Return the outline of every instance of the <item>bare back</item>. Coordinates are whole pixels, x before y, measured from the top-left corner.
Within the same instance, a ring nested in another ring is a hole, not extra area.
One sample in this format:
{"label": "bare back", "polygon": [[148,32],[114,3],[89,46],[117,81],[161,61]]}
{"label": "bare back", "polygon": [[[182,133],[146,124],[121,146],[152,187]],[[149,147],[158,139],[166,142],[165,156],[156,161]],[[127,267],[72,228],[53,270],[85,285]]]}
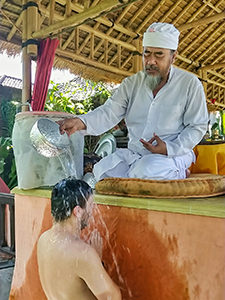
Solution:
{"label": "bare back", "polygon": [[86,284],[77,274],[77,270],[80,266],[80,253],[84,252],[86,244],[79,240],[72,240],[69,238],[57,236],[50,230],[42,235],[38,243],[38,258],[39,272],[42,285],[46,295],[49,300],[71,300],[69,299],[89,300],[96,299]]}
{"label": "bare back", "polygon": [[41,236],[38,243],[37,253],[38,259],[39,272],[41,283],[48,300],[85,300],[108,299],[108,290],[113,296],[109,299],[121,299],[120,293],[117,286],[113,282],[104,269],[102,265],[99,257],[93,248],[79,239],[66,235],[56,234],[51,228]]}

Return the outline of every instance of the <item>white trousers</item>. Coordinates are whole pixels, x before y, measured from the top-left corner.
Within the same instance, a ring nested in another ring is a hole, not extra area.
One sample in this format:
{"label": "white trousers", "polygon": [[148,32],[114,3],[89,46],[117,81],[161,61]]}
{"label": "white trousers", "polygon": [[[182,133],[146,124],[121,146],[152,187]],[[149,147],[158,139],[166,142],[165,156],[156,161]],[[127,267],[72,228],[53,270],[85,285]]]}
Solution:
{"label": "white trousers", "polygon": [[165,180],[182,179],[186,178],[186,170],[195,160],[195,156],[193,151],[191,151],[187,154],[170,158],[164,155],[158,154],[152,154],[152,153],[142,156],[128,149],[117,149],[115,152],[99,161],[99,162],[95,164],[93,172],[95,177],[97,181],[107,177],[139,178],[144,179]]}

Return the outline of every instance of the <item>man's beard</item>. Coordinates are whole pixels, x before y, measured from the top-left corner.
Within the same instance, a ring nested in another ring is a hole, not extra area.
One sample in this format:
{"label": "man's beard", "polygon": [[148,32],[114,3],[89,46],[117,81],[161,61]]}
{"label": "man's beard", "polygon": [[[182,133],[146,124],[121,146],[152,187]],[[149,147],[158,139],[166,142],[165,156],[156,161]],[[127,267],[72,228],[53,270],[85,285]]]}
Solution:
{"label": "man's beard", "polygon": [[150,66],[146,66],[148,67],[145,67],[145,73],[147,76],[147,84],[153,92],[156,89],[162,80],[162,78],[160,74],[154,76],[150,74],[146,71],[149,69],[157,70],[157,71],[159,70]]}

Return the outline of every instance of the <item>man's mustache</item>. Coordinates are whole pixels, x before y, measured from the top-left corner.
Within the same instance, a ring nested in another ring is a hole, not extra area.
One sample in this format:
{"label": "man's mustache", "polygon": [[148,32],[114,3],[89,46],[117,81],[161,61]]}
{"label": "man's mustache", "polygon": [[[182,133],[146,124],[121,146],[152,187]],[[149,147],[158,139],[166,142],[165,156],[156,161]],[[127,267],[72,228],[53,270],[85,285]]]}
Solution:
{"label": "man's mustache", "polygon": [[145,68],[145,70],[149,70],[152,71],[150,70],[159,71],[159,68],[155,66],[149,65],[148,64]]}

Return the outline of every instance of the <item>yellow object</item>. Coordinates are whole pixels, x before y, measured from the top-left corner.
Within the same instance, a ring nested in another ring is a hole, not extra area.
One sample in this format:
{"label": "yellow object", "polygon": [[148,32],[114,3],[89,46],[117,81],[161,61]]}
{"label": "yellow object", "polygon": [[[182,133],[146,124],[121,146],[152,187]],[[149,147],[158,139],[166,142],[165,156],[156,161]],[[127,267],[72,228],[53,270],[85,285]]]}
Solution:
{"label": "yellow object", "polygon": [[194,149],[194,151],[196,155],[196,163],[191,165],[191,173],[209,173],[214,174],[225,175],[225,143],[221,144],[211,145],[197,145]]}

